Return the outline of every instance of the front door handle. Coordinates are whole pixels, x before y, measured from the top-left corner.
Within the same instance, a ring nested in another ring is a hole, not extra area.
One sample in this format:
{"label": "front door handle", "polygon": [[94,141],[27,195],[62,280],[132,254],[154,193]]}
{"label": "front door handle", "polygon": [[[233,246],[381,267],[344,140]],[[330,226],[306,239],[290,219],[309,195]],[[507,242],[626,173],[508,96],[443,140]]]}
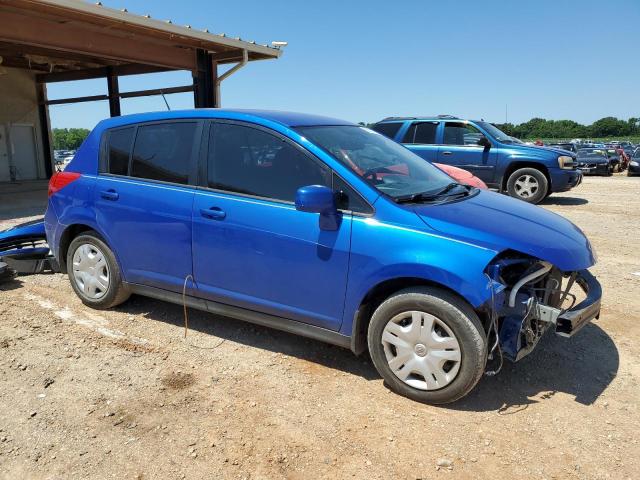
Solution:
{"label": "front door handle", "polygon": [[103,199],[110,200],[114,201],[119,199],[119,195],[115,190],[111,189],[105,191],[101,191],[100,194]]}
{"label": "front door handle", "polygon": [[449,151],[444,151],[443,150],[442,155],[452,155],[453,152]]}
{"label": "front door handle", "polygon": [[201,209],[200,212],[202,216],[209,219],[218,220],[222,220],[226,217],[226,213],[224,211],[217,207],[212,207],[208,209]]}

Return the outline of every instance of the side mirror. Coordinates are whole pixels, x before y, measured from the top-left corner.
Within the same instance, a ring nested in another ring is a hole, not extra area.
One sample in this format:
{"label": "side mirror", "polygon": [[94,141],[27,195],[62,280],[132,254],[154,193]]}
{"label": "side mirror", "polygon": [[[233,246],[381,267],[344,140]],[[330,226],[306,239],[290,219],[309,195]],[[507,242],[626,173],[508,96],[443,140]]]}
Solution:
{"label": "side mirror", "polygon": [[477,142],[478,145],[483,147],[486,149],[492,148],[491,147],[491,142],[484,136],[482,136]]}
{"label": "side mirror", "polygon": [[337,230],[340,223],[340,217],[337,210],[334,192],[329,187],[318,185],[311,185],[299,188],[296,193],[295,204],[296,209],[300,211],[320,214],[319,225],[321,230]]}

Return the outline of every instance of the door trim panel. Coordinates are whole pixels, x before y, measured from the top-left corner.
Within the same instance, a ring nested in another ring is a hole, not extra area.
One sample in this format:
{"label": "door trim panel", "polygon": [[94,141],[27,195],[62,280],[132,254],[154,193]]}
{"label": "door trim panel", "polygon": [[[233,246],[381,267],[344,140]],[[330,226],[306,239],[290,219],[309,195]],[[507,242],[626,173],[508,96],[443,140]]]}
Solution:
{"label": "door trim panel", "polygon": [[351,341],[350,337],[328,329],[278,316],[263,313],[187,295],[183,298],[182,294],[144,285],[125,283],[132,293],[189,307],[215,314],[283,331],[346,348],[351,348]]}

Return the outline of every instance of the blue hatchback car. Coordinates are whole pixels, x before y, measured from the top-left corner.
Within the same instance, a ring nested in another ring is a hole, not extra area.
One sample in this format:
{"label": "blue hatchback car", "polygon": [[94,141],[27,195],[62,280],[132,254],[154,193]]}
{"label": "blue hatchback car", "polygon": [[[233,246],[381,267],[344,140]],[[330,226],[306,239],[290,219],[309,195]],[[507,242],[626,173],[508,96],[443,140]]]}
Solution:
{"label": "blue hatchback car", "polygon": [[450,115],[441,115],[433,117],[389,117],[372,126],[373,130],[392,138],[429,162],[435,162],[465,169],[485,182],[488,186],[530,203],[537,204],[554,192],[568,191],[582,182],[582,172],[576,168],[576,153],[557,148],[543,147],[527,145],[503,132],[489,122],[482,121],[464,120]]}
{"label": "blue hatchback car", "polygon": [[548,328],[569,337],[600,313],[601,289],[588,270],[596,260],[590,243],[578,228],[560,216],[509,197],[460,184],[401,145],[369,129],[337,119],[286,112],[213,109],[131,115],[104,120],[92,131],[66,170],[52,177],[45,223],[48,243],[82,302],[99,310],[121,304],[133,293],[182,304],[207,311],[299,334],[370,354],[375,366],[391,389],[413,399],[433,403],[449,403],[469,393],[487,368],[498,369],[504,357],[516,361],[533,349]]}

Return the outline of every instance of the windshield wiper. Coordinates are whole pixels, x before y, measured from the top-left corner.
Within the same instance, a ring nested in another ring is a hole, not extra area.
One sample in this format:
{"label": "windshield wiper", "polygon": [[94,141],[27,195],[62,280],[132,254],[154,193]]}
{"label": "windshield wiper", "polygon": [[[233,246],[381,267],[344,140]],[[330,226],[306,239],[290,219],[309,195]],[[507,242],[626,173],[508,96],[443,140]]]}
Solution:
{"label": "windshield wiper", "polygon": [[423,192],[404,196],[395,197],[395,203],[415,203],[423,201],[427,202],[432,201],[444,196],[453,189],[457,187],[461,187],[465,188],[464,194],[468,194],[472,188],[467,186],[460,184],[456,182],[452,182],[447,185],[439,191],[432,193]]}

